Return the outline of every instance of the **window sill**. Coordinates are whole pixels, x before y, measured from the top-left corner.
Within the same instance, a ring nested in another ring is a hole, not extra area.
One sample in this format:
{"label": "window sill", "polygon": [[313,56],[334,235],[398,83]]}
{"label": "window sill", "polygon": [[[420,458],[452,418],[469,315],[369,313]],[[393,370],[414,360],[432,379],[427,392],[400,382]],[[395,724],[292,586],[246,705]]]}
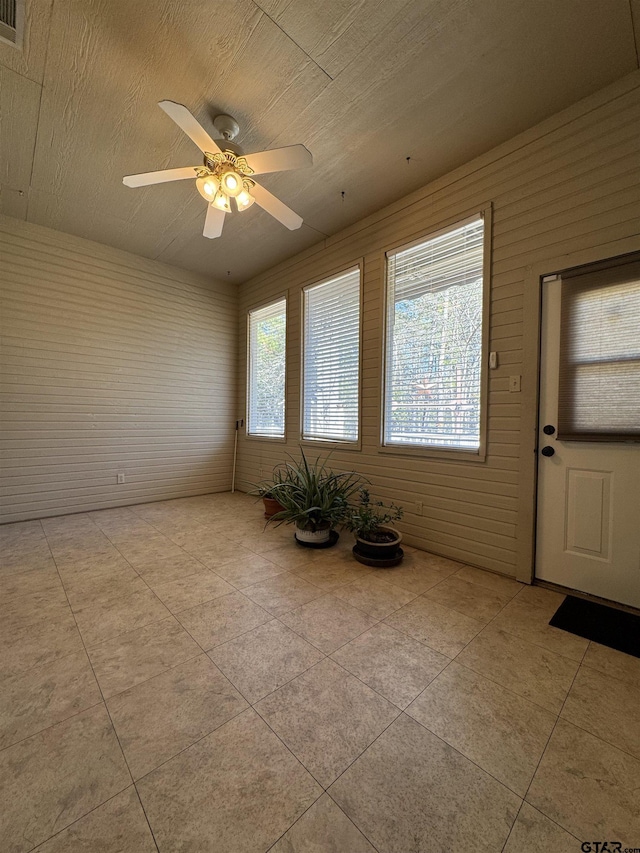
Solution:
{"label": "window sill", "polygon": [[311,447],[315,449],[321,448],[325,448],[331,451],[338,450],[355,451],[359,452],[362,448],[361,438],[357,441],[344,441],[325,439],[312,439],[300,437],[299,444],[304,447]]}
{"label": "window sill", "polygon": [[423,458],[428,459],[436,459],[444,461],[464,463],[464,462],[481,463],[486,462],[486,452],[482,447],[478,450],[466,450],[459,448],[446,448],[400,445],[384,445],[380,444],[378,448],[378,452],[385,455],[396,456],[406,456]]}

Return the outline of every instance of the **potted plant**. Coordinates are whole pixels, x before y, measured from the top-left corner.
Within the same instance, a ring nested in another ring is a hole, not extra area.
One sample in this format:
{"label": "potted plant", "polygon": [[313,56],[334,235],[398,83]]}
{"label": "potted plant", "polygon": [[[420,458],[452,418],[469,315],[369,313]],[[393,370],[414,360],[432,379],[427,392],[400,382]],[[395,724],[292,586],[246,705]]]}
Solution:
{"label": "potted plant", "polygon": [[283,477],[281,482],[272,484],[271,495],[282,505],[283,509],[270,517],[269,522],[295,524],[295,538],[298,543],[313,547],[326,547],[335,543],[339,537],[334,527],[343,521],[349,508],[349,500],[361,485],[361,478],[353,472],[333,472],[319,457],[314,461],[309,461],[301,448],[301,460],[284,463],[282,471]]}
{"label": "potted plant", "polygon": [[366,565],[384,568],[399,564],[404,555],[401,548],[402,534],[394,528],[387,525],[390,522],[399,521],[403,515],[403,509],[395,504],[386,505],[381,501],[372,501],[369,491],[366,487],[360,486],[357,504],[351,505],[343,521],[343,526],[354,533],[357,542],[352,551],[356,559]]}
{"label": "potted plant", "polygon": [[264,507],[264,518],[269,519],[275,514],[285,509],[275,496],[274,488],[286,482],[289,475],[287,469],[280,466],[274,469],[273,475],[271,480],[265,480],[257,484],[250,494],[255,494],[262,498]]}

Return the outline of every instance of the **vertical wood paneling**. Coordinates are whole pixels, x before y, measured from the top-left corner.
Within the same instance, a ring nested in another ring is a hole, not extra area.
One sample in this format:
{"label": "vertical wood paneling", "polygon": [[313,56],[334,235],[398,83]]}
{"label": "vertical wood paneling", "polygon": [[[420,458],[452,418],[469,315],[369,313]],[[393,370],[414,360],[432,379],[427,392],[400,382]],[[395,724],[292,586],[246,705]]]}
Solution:
{"label": "vertical wood paneling", "polygon": [[[226,490],[231,482],[233,411],[236,391],[237,295],[235,287],[78,238],[0,216],[0,256],[2,363],[1,385],[2,409],[0,520],[7,521]],[[125,484],[117,485],[117,472],[125,473]]]}
{"label": "vertical wood paneling", "polygon": [[[405,505],[406,515],[401,525],[408,542],[455,559],[514,575],[519,554],[519,537],[531,534],[519,528],[518,499],[523,486],[520,460],[531,439],[521,433],[522,401],[534,396],[508,392],[508,375],[523,374],[523,340],[533,316],[524,311],[526,270],[549,259],[640,234],[640,76],[636,73],[400,201],[243,285],[240,297],[240,360],[239,411],[245,406],[245,315],[249,307],[286,290],[289,294],[287,445],[240,437],[238,480],[245,487],[267,475],[287,452],[296,453],[300,431],[300,289],[309,282],[364,260],[362,408],[362,450],[334,449],[331,465],[354,469],[371,479],[375,494]],[[379,450],[381,398],[384,249],[424,236],[450,220],[480,209],[489,201],[493,209],[493,237],[490,330],[490,349],[498,352],[499,368],[490,372],[488,416],[488,454],[485,463],[390,455]],[[415,502],[423,502],[423,515],[415,514]]]}

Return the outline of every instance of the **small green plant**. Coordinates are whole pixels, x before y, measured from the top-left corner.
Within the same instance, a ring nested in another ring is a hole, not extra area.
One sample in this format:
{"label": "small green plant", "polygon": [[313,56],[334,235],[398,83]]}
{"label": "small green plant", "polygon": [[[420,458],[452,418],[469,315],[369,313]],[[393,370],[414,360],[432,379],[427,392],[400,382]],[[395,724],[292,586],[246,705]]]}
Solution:
{"label": "small green plant", "polygon": [[358,491],[358,503],[350,506],[348,511],[343,521],[343,526],[361,538],[376,543],[385,543],[391,538],[388,531],[381,529],[383,525],[400,520],[403,516],[403,509],[395,504],[385,505],[383,501],[372,501],[368,488],[361,486]]}
{"label": "small green plant", "polygon": [[331,528],[342,522],[349,510],[349,500],[358,490],[362,483],[362,478],[354,472],[335,472],[327,467],[326,460],[322,463],[319,457],[312,461],[308,460],[302,448],[300,461],[292,459],[281,467],[282,481],[273,484],[270,489],[270,494],[282,505],[283,510],[274,514],[269,521],[276,523],[293,523],[300,528],[314,532],[327,527]]}

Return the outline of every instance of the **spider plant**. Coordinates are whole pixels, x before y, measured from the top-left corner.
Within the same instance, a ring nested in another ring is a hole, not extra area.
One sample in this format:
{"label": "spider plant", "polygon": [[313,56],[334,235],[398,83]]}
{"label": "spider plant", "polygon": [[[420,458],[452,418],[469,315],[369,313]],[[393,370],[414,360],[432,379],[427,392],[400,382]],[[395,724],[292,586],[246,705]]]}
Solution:
{"label": "spider plant", "polygon": [[308,459],[301,447],[301,459],[298,461],[290,457],[291,461],[286,462],[283,467],[286,473],[283,482],[272,484],[271,493],[282,506],[283,510],[273,515],[270,521],[278,523],[294,523],[299,529],[314,532],[325,529],[330,529],[343,521],[349,508],[349,500],[358,490],[362,483],[362,478],[354,472],[334,472],[318,457],[312,461]]}

